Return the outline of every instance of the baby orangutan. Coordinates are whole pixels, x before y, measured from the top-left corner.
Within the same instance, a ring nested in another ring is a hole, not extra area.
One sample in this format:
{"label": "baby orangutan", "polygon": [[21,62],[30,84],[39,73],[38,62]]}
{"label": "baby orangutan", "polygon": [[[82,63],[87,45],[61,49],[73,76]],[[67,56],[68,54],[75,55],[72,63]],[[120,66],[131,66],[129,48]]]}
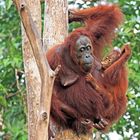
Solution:
{"label": "baby orangutan", "polygon": [[[92,75],[94,75],[92,72],[87,75],[86,78],[86,79],[93,88],[99,93],[106,94],[110,95],[110,100],[111,98],[112,102],[106,111],[106,113],[104,117],[110,125],[107,127],[111,126],[112,123],[115,122],[125,113],[127,105],[127,100],[126,93],[128,85],[127,74],[125,64],[130,56],[131,54],[131,50],[128,43],[122,48],[122,50],[118,48],[114,48],[112,52],[104,59],[101,62],[101,69],[99,70],[100,76],[100,82]],[[107,130],[107,128],[104,129]],[[105,98],[104,100],[106,100]]]}
{"label": "baby orangutan", "polygon": [[111,67],[111,63],[112,65],[117,59],[118,61],[119,56],[120,58],[121,53],[121,49],[117,47],[115,47],[111,53],[106,57],[104,57],[106,58],[101,61],[102,67],[103,70],[107,69],[110,65]]}
{"label": "baby orangutan", "polygon": [[[101,61],[101,71],[104,71],[105,70],[110,66],[117,60],[118,60],[119,56],[120,58],[121,53],[121,49],[117,47],[115,47],[110,54]],[[108,93],[108,91],[106,91],[106,89],[93,77],[91,73],[89,73],[86,77],[86,79],[92,86],[94,88],[98,91],[101,92],[107,92]]]}

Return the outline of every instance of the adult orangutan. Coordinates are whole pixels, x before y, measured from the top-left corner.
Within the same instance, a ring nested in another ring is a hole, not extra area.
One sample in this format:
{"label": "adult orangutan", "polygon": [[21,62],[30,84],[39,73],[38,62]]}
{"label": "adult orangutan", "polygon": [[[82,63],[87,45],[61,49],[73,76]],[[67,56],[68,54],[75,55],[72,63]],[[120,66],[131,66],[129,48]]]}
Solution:
{"label": "adult orangutan", "polygon": [[[113,120],[106,115],[111,109],[114,104],[114,99],[110,91],[109,92],[100,92],[90,84],[87,82],[86,77],[88,73],[91,73],[95,79],[101,83],[106,89],[104,81],[108,79],[101,76],[101,72],[100,58],[102,52],[102,48],[107,44],[111,42],[114,32],[115,28],[121,23],[123,15],[119,8],[115,5],[105,5],[93,8],[77,11],[73,14],[77,15],[73,18],[76,21],[80,16],[80,20],[83,20],[86,26],[82,28],[77,29],[68,36],[63,43],[54,47],[47,52],[47,58],[50,65],[53,70],[59,65],[61,65],[61,69],[58,74],[55,81],[52,99],[51,116],[55,122],[64,128],[70,128],[77,133],[84,133],[88,132],[92,126],[103,131],[109,123],[105,121],[107,118],[110,122]],[[113,89],[117,87],[112,87],[112,83],[109,82],[107,86],[111,86]],[[122,61],[126,62],[126,59],[122,57]],[[86,123],[89,119],[92,123]],[[112,72],[115,73],[115,70]],[[76,16],[78,17],[76,20]],[[116,63],[116,67],[118,66]]]}
{"label": "adult orangutan", "polygon": [[[98,92],[107,93],[113,96],[113,103],[111,108],[110,106],[110,110],[107,110],[107,111],[104,118],[106,118],[110,124],[111,125],[114,121],[116,121],[124,114],[126,110],[126,106],[127,102],[126,92],[128,85],[127,76],[127,72],[125,66],[125,62],[127,61],[131,54],[131,49],[130,49],[128,44],[127,44],[122,48],[122,52],[119,48],[115,48],[105,59],[101,61],[102,66],[100,70],[101,75],[102,79],[102,82],[97,81],[92,75],[91,73],[87,75],[86,79]],[[109,125],[107,126],[108,128],[109,126]]]}
{"label": "adult orangutan", "polygon": [[[89,124],[85,125],[85,121],[88,120],[93,120],[91,121],[96,122],[98,123],[94,126],[96,127],[96,125],[101,128],[106,126],[107,122],[101,117],[104,116],[104,111],[110,107],[110,102],[112,101],[110,97],[111,96],[107,94],[97,93],[95,89],[94,89],[87,83],[85,78],[87,74],[88,73],[92,70],[93,66],[96,61],[93,54],[93,49],[92,44],[90,40],[90,35],[85,31],[87,30],[75,30],[77,31],[71,33],[63,45],[57,46],[53,48],[48,52],[47,57],[50,64],[53,70],[58,64],[61,64],[61,69],[59,72],[58,76],[56,78],[54,85],[54,92],[52,98],[52,102],[51,115],[57,123],[64,127],[68,128],[72,128],[76,133],[86,133],[91,128],[93,124]],[[72,38],[75,43],[76,44],[72,44],[72,42],[67,41],[72,39],[70,38]]]}

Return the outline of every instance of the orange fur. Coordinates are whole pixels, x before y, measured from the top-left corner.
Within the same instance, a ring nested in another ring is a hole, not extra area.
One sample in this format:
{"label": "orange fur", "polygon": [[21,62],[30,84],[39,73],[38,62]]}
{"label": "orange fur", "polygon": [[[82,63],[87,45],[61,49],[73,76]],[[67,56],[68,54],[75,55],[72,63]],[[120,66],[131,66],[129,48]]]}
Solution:
{"label": "orange fur", "polygon": [[128,86],[127,73],[125,63],[128,59],[131,53],[131,50],[127,44],[126,44],[123,49],[122,52],[117,52],[119,54],[117,55],[114,54],[117,53],[114,51],[111,52],[106,59],[111,59],[111,57],[114,57],[113,54],[116,56],[117,59],[110,64],[105,68],[101,69],[100,72],[102,76],[102,79],[99,83],[91,74],[87,76],[87,81],[92,84],[92,86],[99,92],[103,92],[101,93],[107,94],[111,96],[110,98],[112,101],[111,105],[110,103],[110,108],[106,110],[106,113],[104,117],[108,120],[109,124],[106,129],[110,127],[112,123],[118,121],[119,118],[125,113],[127,105],[127,100],[126,93]]}
{"label": "orange fur", "polygon": [[75,18],[74,17],[73,21],[79,21],[79,19],[85,23],[85,27],[88,32],[90,32],[90,33],[92,37],[93,47],[95,47],[96,48],[94,54],[98,57],[100,57],[102,50],[103,47],[111,42],[114,37],[115,29],[122,23],[123,19],[123,15],[120,9],[117,5],[103,5],[95,7],[94,7],[82,10],[78,10],[73,12],[72,14],[73,14]]}
{"label": "orange fur", "polygon": [[[118,6],[114,5],[105,5],[83,10],[76,11],[73,13],[75,17],[72,21],[79,21],[79,19],[85,23],[85,27],[79,28],[74,31],[67,37],[63,43],[54,47],[47,52],[47,58],[50,65],[53,70],[59,65],[61,65],[61,69],[58,74],[55,80],[54,87],[54,92],[52,98],[51,116],[58,124],[64,128],[69,128],[78,133],[87,133],[89,126],[82,125],[81,120],[85,119],[89,119],[94,123],[98,123],[104,117],[109,120],[110,124],[121,116],[125,109],[126,103],[125,98],[126,100],[127,79],[127,75],[124,69],[124,64],[128,58],[126,51],[121,58],[104,71],[104,76],[103,78],[100,69],[100,62],[98,61],[102,52],[103,47],[107,44],[111,43],[114,36],[114,32],[115,30],[123,20],[123,15],[121,11]],[[76,42],[81,35],[87,36],[92,42],[93,49],[93,53],[95,58],[91,72],[94,78],[101,83],[101,87],[103,87],[100,93],[97,89],[92,87],[86,80],[87,73],[83,73],[83,72],[77,62],[75,55],[75,49],[74,49]],[[73,81],[68,85],[64,86],[63,81]],[[108,92],[112,94],[111,97]],[[115,112],[117,108],[117,114]],[[122,110],[119,113],[119,109]],[[112,96],[113,98],[113,104],[112,101]],[[112,107],[112,110],[109,108]],[[106,90],[104,93],[104,89]]]}

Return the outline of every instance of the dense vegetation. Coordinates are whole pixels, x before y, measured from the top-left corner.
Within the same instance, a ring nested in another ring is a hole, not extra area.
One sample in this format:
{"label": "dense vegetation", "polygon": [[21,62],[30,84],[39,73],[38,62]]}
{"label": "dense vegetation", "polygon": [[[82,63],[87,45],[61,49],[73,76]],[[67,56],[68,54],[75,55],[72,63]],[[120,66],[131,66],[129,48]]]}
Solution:
{"label": "dense vegetation", "polygon": [[[26,114],[27,114],[25,85],[23,64],[21,38],[20,20],[16,10],[11,0],[0,0],[0,140],[4,139],[9,140],[27,140],[27,119]],[[140,67],[140,1],[138,0],[133,1],[133,0],[116,0],[112,2],[118,3],[121,7],[125,15],[125,21],[118,31],[118,35],[116,39],[113,44],[119,47],[125,43],[130,42],[133,54],[128,63],[129,71],[129,89],[127,94],[129,101],[128,108],[127,112],[124,117],[120,120],[118,124],[113,127],[111,131],[117,132],[119,134],[123,137],[123,140],[136,139],[140,139],[140,135],[139,131],[140,125],[140,83],[139,85],[140,79],[140,71],[139,73]],[[77,3],[74,4],[80,7],[85,7],[95,5],[98,1],[97,2]],[[70,30],[80,25],[75,23],[70,25]],[[71,0],[70,3],[73,4],[74,2]],[[103,136],[107,139],[107,135]],[[112,0],[108,0],[109,3]]]}

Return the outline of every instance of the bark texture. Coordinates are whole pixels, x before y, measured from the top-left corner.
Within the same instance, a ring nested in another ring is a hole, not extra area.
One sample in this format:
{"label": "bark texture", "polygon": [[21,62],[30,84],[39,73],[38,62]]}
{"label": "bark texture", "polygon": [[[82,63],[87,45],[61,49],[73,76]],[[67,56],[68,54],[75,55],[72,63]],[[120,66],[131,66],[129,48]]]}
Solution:
{"label": "bark texture", "polygon": [[20,14],[23,25],[28,38],[31,45],[32,50],[38,67],[41,80],[41,92],[39,106],[39,114],[36,109],[37,115],[37,122],[35,122],[35,128],[29,128],[35,130],[35,134],[33,135],[33,139],[36,140],[47,140],[48,138],[48,130],[50,115],[51,96],[52,96],[53,85],[55,77],[55,76],[59,70],[60,67],[57,68],[56,71],[52,71],[49,66],[45,56],[46,51],[45,53],[43,50],[43,45],[39,34],[36,26],[32,18],[29,8],[28,4],[24,0],[20,1],[16,0],[14,1]]}
{"label": "bark texture", "polygon": [[[22,43],[23,47],[23,51],[24,67],[25,74],[26,80],[27,99],[28,103],[28,139],[31,140],[35,140],[36,132],[37,112],[38,114],[39,110],[39,106],[41,89],[41,81],[37,65],[34,57],[33,52],[31,48],[30,43],[28,39],[24,30],[24,28],[22,28],[22,33],[23,39]],[[41,39],[41,11],[40,0],[27,0],[26,2],[31,12],[31,15],[36,26],[40,37]]]}
{"label": "bark texture", "polygon": [[43,42],[44,46],[47,46],[47,48],[53,47],[55,45],[62,42],[64,39],[68,34],[68,7],[67,0],[46,0],[45,7],[45,11],[44,9],[45,14],[44,21],[44,35]]}

